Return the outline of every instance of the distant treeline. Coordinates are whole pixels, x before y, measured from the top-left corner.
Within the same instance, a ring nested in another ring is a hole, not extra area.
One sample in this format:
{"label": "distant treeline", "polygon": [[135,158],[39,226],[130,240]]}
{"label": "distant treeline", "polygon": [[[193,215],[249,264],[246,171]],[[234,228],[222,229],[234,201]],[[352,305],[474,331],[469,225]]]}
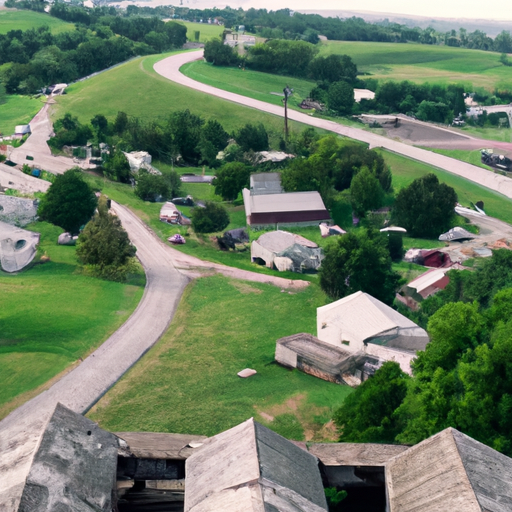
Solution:
{"label": "distant treeline", "polygon": [[83,8],[55,3],[50,10],[63,19],[77,23],[77,29],[53,35],[46,26],[24,31],[13,30],[4,35],[0,34],[0,79],[8,93],[33,94],[45,86],[55,83],[68,83],[123,61],[133,56],[158,53],[182,46],[186,41],[186,28],[181,24],[173,22],[165,23],[157,18],[121,18],[115,9],[103,7],[86,12]]}

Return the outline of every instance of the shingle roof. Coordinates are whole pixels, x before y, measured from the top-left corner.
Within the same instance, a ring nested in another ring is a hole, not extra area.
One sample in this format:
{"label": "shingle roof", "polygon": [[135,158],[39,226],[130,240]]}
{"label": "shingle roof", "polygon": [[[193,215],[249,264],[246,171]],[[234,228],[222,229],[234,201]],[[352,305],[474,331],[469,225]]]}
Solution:
{"label": "shingle roof", "polygon": [[249,203],[245,205],[247,215],[259,213],[282,212],[313,211],[327,210],[319,193],[315,191],[307,192],[294,192],[278,194],[254,195],[244,194],[244,203]]}

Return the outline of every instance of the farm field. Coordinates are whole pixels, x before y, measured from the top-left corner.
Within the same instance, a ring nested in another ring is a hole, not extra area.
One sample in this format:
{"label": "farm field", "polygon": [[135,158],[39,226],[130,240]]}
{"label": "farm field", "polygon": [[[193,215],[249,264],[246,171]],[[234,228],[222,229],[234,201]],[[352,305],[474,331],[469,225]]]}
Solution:
{"label": "farm field", "polygon": [[68,31],[75,30],[75,25],[61,20],[57,18],[53,17],[46,13],[41,13],[28,10],[0,10],[0,34],[5,34],[12,30],[22,30],[22,31],[47,25],[52,33],[55,34]]}
{"label": "farm field", "polygon": [[200,23],[190,22],[178,20],[172,20],[187,26],[187,40],[190,41],[195,42],[195,32],[198,31],[200,32],[199,42],[204,43],[209,40],[216,38],[221,37],[224,29],[224,26],[215,25],[206,23]]}
{"label": "farm field", "polygon": [[45,383],[75,365],[80,357],[84,357],[101,343],[125,321],[138,304],[144,290],[144,279],[141,274],[129,284],[121,284],[97,279],[80,274],[75,258],[75,247],[57,246],[56,241],[62,230],[49,224],[40,222],[31,225],[31,229],[41,233],[40,252],[44,252],[51,260],[43,264],[37,264],[15,275],[0,273],[0,418],[46,388]]}
{"label": "farm field", "polygon": [[[214,435],[252,417],[288,438],[299,440],[335,440],[337,436],[330,423],[332,415],[352,389],[323,381],[295,370],[288,370],[273,363],[276,339],[299,332],[316,332],[316,307],[325,304],[326,298],[316,285],[290,295],[271,285],[251,283],[215,276],[195,280],[187,288],[171,326],[160,342],[105,395],[88,415],[102,427],[112,431],[154,431]],[[238,378],[237,372],[248,367],[257,370],[257,375],[247,379]]]}
{"label": "farm field", "polygon": [[[130,116],[136,116],[145,121],[156,120],[163,121],[171,112],[187,109],[207,120],[213,118],[220,122],[228,132],[232,131],[248,123],[264,123],[268,131],[273,132],[278,139],[283,129],[283,122],[280,118],[248,108],[195,91],[169,81],[157,74],[153,69],[154,63],[174,53],[144,57],[132,61],[87,80],[74,84],[67,89],[67,94],[58,98],[58,103],[52,111],[52,119],[60,118],[67,112],[71,112],[82,122],[89,122],[93,116],[100,113],[113,120],[119,110],[125,112]],[[299,123],[291,123],[292,128],[299,131],[304,127]],[[120,92],[119,84],[127,84]]]}
{"label": "farm field", "polygon": [[41,99],[31,98],[27,96],[15,95],[6,95],[6,103],[0,105],[0,133],[7,136],[13,134],[16,125],[24,124],[28,124],[35,115],[44,105]]}
{"label": "farm field", "polygon": [[368,74],[368,78],[373,78],[399,81],[404,80],[420,83],[426,82],[435,83],[458,83],[471,84],[475,87],[484,87],[489,90],[493,90],[498,83],[508,82],[512,84],[512,78],[509,68],[499,63],[500,53],[443,46],[434,46],[417,44],[383,43],[343,41],[329,41],[321,43],[319,55],[326,56],[330,54],[347,54],[354,60],[360,72]]}

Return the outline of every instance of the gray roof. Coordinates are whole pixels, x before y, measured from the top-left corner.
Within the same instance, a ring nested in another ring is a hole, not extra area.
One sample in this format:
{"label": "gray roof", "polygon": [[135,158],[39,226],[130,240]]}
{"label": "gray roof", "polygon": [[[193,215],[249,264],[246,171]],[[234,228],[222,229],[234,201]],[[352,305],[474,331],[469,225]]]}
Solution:
{"label": "gray roof", "polygon": [[117,441],[114,435],[101,429],[92,421],[58,404],[46,428],[32,463],[24,488],[19,508],[23,512],[67,511],[86,512],[110,512],[112,508],[112,495],[115,484],[117,461]]}
{"label": "gray roof", "polygon": [[311,248],[318,248],[317,244],[299,235],[293,234],[286,231],[278,230],[265,233],[258,238],[256,242],[269,251],[276,253],[280,253],[292,246],[296,244]]}
{"label": "gray roof", "polygon": [[276,194],[254,195],[249,195],[247,198],[244,193],[244,202],[247,216],[257,213],[288,212],[311,211],[327,210],[319,193],[315,191],[309,191],[307,192],[295,192]]}
{"label": "gray roof", "polygon": [[387,461],[407,450],[409,446],[365,443],[330,443],[328,444],[319,443],[311,444],[308,448],[309,452],[316,456],[325,466],[385,466]]}
{"label": "gray roof", "polygon": [[319,512],[328,510],[316,458],[282,437],[250,419],[239,425],[207,440],[202,448],[186,460],[186,477],[185,512],[217,512],[254,511]]}
{"label": "gray roof", "polygon": [[410,448],[389,461],[386,467],[386,481],[389,499],[390,512],[437,512],[441,510],[472,512],[510,512],[512,508],[512,459],[452,428],[447,428],[441,432]]}

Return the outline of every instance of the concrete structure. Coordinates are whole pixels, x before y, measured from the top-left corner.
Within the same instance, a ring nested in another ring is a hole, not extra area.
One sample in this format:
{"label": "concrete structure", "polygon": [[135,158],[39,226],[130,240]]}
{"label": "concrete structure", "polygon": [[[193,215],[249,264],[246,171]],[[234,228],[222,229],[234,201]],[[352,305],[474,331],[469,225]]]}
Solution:
{"label": "concrete structure", "polygon": [[16,272],[21,270],[29,264],[34,258],[37,252],[37,245],[39,242],[40,235],[37,233],[18,228],[4,222],[0,222],[0,268],[7,272]]}
{"label": "concrete structure", "polygon": [[443,289],[449,284],[449,277],[445,274],[449,269],[439,268],[441,269],[431,269],[429,270],[412,281],[405,286],[405,293],[416,301],[420,302],[425,299]]}
{"label": "concrete structure", "polygon": [[141,169],[145,169],[150,173],[159,175],[162,173],[151,165],[152,160],[152,156],[147,152],[145,151],[129,152],[123,152],[128,161],[132,173],[137,173]]}
{"label": "concrete structure", "polygon": [[309,225],[317,225],[321,222],[330,222],[330,215],[325,206],[319,193],[315,191],[309,192],[297,192],[276,194],[252,195],[248,189],[243,189],[243,197],[247,222],[251,227],[264,226]]}
{"label": "concrete structure", "polygon": [[337,301],[317,309],[317,337],[322,341],[347,350],[351,352],[363,352],[385,361],[395,361],[401,365],[402,371],[411,372],[410,363],[418,350],[424,350],[429,340],[427,333],[413,322],[390,307],[366,293],[357,292]]}
{"label": "concrete structure", "polygon": [[15,126],[15,130],[14,135],[18,137],[24,137],[22,136],[31,134],[31,128],[29,124],[25,125],[19,125]]}
{"label": "concrete structure", "polygon": [[366,99],[371,100],[375,98],[375,92],[372,91],[368,89],[356,89],[358,88],[354,89],[354,100],[359,103],[362,99]]}
{"label": "concrete structure", "polygon": [[322,512],[328,510],[318,464],[318,459],[277,434],[250,419],[239,425],[207,440],[199,451],[188,458],[186,462],[186,475],[185,512],[271,512]]}
{"label": "concrete structure", "polygon": [[[366,358],[363,352],[354,353],[321,341],[310,334],[301,333],[278,339],[276,345],[275,360],[282,365],[292,368],[296,368],[304,372],[324,380],[340,384],[355,385],[361,383],[361,369]],[[354,375],[359,369],[359,378],[355,379]]]}
{"label": "concrete structure", "polygon": [[297,272],[301,272],[309,270],[318,270],[324,257],[323,250],[316,243],[312,242],[301,236],[284,231],[278,230],[263,234],[251,244],[251,259],[254,263],[260,260],[269,268],[276,268],[280,271],[287,270]]}
{"label": "concrete structure", "polygon": [[389,512],[425,512],[452,511],[477,512],[509,512],[512,508],[512,459],[469,437],[452,428],[447,428],[441,432],[410,448],[386,463],[386,481]]}
{"label": "concrete structure", "polygon": [[0,194],[0,221],[13,225],[22,227],[36,220],[37,218],[38,200],[17,197]]}
{"label": "concrete structure", "polygon": [[280,173],[268,173],[263,173],[251,174],[250,179],[250,196],[258,195],[279,194],[285,193],[281,185]]}

